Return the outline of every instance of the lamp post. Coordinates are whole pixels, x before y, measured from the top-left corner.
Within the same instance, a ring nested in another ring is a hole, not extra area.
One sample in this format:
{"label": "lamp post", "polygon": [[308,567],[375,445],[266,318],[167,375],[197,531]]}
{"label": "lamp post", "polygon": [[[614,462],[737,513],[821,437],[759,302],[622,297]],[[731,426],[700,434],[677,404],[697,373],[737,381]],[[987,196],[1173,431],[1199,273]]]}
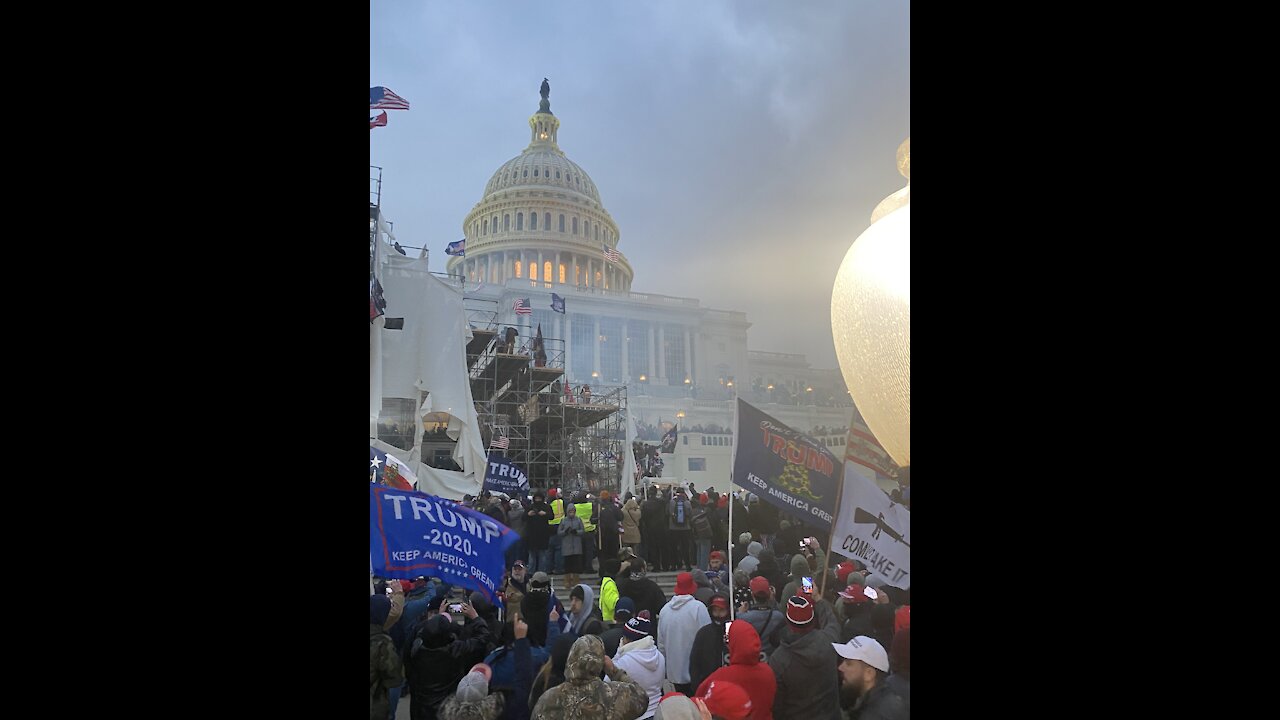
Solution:
{"label": "lamp post", "polygon": [[868,427],[896,463],[905,468],[910,462],[910,149],[909,138],[897,149],[897,170],[907,179],[907,186],[887,197],[873,210],[870,226],[855,240],[841,264],[832,292],[832,328],[838,359],[846,385]]}

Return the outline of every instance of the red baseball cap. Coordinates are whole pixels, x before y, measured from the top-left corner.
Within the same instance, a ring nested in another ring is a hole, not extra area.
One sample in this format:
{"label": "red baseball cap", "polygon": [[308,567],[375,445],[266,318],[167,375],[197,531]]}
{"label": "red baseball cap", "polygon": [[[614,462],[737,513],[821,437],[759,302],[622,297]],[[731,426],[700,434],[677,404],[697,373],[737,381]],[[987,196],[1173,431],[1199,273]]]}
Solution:
{"label": "red baseball cap", "polygon": [[758,576],[750,580],[750,589],[753,595],[758,594],[762,594],[770,590],[770,585],[768,579],[762,576]]}
{"label": "red baseball cap", "polygon": [[727,720],[742,720],[750,715],[752,710],[752,702],[746,691],[738,684],[723,680],[717,680],[710,683],[705,694],[702,698],[707,708],[713,716]]}

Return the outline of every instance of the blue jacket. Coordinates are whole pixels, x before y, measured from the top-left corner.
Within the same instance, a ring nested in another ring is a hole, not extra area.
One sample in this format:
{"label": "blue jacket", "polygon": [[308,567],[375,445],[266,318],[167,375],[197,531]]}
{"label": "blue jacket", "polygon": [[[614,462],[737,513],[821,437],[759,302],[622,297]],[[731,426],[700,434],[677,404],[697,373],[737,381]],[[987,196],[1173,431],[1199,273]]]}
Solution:
{"label": "blue jacket", "polygon": [[[489,654],[483,661],[492,668],[492,676],[489,684],[491,688],[500,688],[511,689],[517,687],[516,653],[511,649],[504,647],[499,647]],[[549,623],[546,646],[542,647],[530,646],[530,657],[534,668],[540,668],[550,657],[549,648],[561,633],[557,623]]]}

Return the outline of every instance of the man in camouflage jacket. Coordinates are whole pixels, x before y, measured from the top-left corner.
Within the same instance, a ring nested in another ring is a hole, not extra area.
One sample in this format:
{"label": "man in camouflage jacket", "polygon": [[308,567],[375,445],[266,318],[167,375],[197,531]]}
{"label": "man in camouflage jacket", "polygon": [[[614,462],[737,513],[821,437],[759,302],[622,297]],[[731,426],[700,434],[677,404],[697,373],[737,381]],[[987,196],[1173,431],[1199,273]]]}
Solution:
{"label": "man in camouflage jacket", "polygon": [[[566,663],[565,682],[545,692],[533,709],[531,720],[634,720],[646,712],[649,703],[646,691],[605,655],[603,643],[597,635],[586,635],[574,642]],[[606,683],[599,678],[602,668],[606,671],[611,682]]]}

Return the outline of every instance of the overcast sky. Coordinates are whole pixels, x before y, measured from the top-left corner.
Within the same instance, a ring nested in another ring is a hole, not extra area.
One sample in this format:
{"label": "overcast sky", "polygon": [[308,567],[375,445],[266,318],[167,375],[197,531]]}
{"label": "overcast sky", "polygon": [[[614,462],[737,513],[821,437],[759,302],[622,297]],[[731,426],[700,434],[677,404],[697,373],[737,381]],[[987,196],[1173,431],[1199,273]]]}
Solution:
{"label": "overcast sky", "polygon": [[371,164],[383,167],[383,209],[402,245],[430,247],[432,269],[444,271],[444,244],[462,237],[462,223],[498,166],[520,153],[529,142],[528,118],[538,108],[540,82],[549,77],[552,112],[560,119],[559,146],[595,180],[604,205],[620,228],[619,248],[635,268],[635,291],[699,298],[705,306],[747,313],[751,350],[804,353],[815,367],[837,368],[830,326],[830,293],[839,264],[880,200],[907,184],[895,169],[896,147],[910,135],[909,0],[799,0],[792,2],[708,0],[553,0],[542,2],[371,0],[370,85],[386,86],[412,103],[410,111],[388,111],[389,125],[370,131]]}

